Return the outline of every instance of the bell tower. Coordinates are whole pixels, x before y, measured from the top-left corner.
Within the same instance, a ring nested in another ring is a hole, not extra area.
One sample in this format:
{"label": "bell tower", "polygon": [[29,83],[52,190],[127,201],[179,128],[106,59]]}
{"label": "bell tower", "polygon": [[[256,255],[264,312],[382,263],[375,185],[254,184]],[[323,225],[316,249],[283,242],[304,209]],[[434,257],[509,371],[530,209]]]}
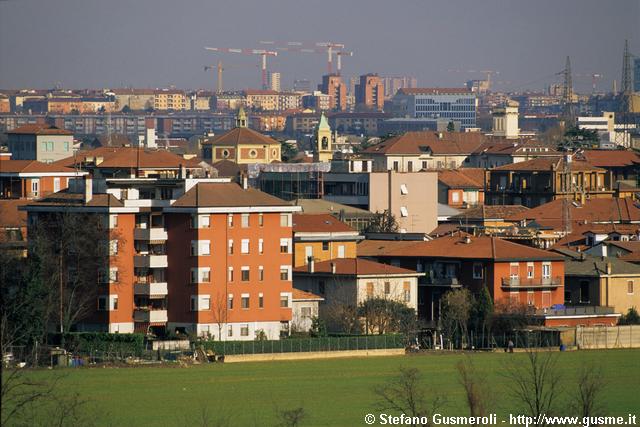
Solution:
{"label": "bell tower", "polygon": [[236,127],[239,128],[246,128],[247,126],[247,116],[243,107],[241,105],[236,116]]}
{"label": "bell tower", "polygon": [[333,154],[332,142],[333,142],[332,132],[325,115],[322,113],[317,127],[315,131],[315,139],[314,162],[326,162],[331,161]]}

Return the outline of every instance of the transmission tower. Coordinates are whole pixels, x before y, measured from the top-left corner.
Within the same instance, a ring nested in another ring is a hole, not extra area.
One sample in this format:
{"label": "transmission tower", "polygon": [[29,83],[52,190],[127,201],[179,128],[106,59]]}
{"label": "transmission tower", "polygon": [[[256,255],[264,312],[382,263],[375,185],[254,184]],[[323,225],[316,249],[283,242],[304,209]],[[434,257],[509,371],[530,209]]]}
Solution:
{"label": "transmission tower", "polygon": [[571,65],[569,55],[566,58],[566,64],[564,69],[562,73],[564,78],[562,90],[562,94],[563,114],[566,122],[572,124],[574,116],[573,111],[573,95],[572,78]]}
{"label": "transmission tower", "polygon": [[622,137],[623,141],[618,141],[625,145],[629,127],[632,97],[633,89],[632,85],[631,62],[631,57],[628,40],[625,40],[625,43],[623,55],[622,74],[620,96],[619,94],[618,102],[619,122],[623,124],[623,130]]}

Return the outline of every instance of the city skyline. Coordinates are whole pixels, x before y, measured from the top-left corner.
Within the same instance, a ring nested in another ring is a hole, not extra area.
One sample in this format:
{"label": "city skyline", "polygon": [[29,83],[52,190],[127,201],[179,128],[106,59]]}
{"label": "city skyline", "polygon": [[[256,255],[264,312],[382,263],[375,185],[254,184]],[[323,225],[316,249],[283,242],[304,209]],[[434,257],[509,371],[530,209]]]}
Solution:
{"label": "city skyline", "polygon": [[[246,1],[239,4],[193,0],[180,4],[160,0],[131,2],[120,0],[109,2],[62,0],[53,2],[8,0],[0,3],[0,87],[9,88],[61,86],[65,88],[142,87],[215,88],[214,71],[205,72],[203,67],[218,62],[241,65],[225,73],[225,87],[230,88],[260,87],[260,75],[257,57],[207,52],[203,46],[260,48],[259,40],[301,41],[306,42],[329,41],[343,43],[355,56],[344,58],[343,73],[347,77],[373,72],[383,75],[414,75],[421,86],[463,86],[465,81],[485,77],[481,72],[469,73],[464,70],[497,70],[496,90],[539,90],[561,79],[556,73],[562,70],[566,55],[571,56],[575,90],[587,92],[591,87],[591,73],[605,75],[598,82],[598,90],[610,90],[614,79],[620,82],[623,42],[629,38],[632,53],[637,52],[640,41],[637,25],[640,9],[637,1],[619,1],[615,10],[603,2],[587,1],[515,3],[496,0],[450,5],[445,2],[423,2],[404,0],[395,4],[396,14],[385,1],[377,0],[366,4],[329,2],[318,5],[303,5],[288,0],[269,2]],[[277,58],[269,58],[270,70],[282,73],[282,88],[291,88],[294,79],[307,78],[317,84],[326,70],[326,55],[281,52]],[[31,22],[28,34],[24,30],[24,22]]]}

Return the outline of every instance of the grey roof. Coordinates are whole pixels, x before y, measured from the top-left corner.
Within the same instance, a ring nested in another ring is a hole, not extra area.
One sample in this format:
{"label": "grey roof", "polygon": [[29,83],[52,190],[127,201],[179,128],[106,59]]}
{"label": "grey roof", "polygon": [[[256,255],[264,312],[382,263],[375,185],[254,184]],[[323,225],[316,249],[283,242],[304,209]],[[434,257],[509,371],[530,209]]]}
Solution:
{"label": "grey roof", "polygon": [[445,204],[439,203],[438,204],[437,211],[437,215],[440,216],[445,216],[449,217],[457,215],[461,213],[461,211]]}
{"label": "grey roof", "polygon": [[607,264],[611,264],[611,274],[620,275],[640,275],[640,265],[624,261],[614,257],[597,257],[588,255],[584,253],[580,253],[574,252],[574,254],[562,253],[567,257],[565,261],[565,276],[598,277],[607,275]]}
{"label": "grey roof", "polygon": [[352,216],[372,216],[375,214],[366,210],[354,207],[323,199],[297,199],[292,203],[295,205],[301,206],[303,210],[303,213],[321,213],[338,214],[343,210],[345,215]]}

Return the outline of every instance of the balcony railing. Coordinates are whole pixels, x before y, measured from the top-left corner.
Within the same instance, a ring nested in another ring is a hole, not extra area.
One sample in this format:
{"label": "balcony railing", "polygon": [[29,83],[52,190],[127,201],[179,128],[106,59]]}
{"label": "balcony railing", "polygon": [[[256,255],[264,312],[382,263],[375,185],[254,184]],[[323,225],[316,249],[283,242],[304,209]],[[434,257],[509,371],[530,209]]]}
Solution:
{"label": "balcony railing", "polygon": [[541,289],[544,288],[557,288],[562,282],[561,277],[537,278],[518,278],[513,277],[509,278],[502,278],[502,288],[514,289],[518,289],[537,288]]}
{"label": "balcony railing", "polygon": [[425,283],[428,285],[439,286],[449,286],[454,287],[461,286],[457,277],[426,277]]}
{"label": "balcony railing", "polygon": [[168,295],[168,287],[166,282],[159,282],[149,281],[145,282],[137,281],[134,285],[134,295],[144,295],[148,296],[153,295]]}
{"label": "balcony railing", "polygon": [[167,309],[153,309],[139,308],[134,311],[134,322],[167,322],[168,320]]}
{"label": "balcony railing", "polygon": [[168,267],[168,260],[167,255],[143,254],[139,254],[134,256],[134,267],[141,268],[164,268]]}
{"label": "balcony railing", "polygon": [[153,228],[136,228],[134,231],[134,240],[155,241],[165,241],[169,238],[167,232],[164,228],[158,227]]}
{"label": "balcony railing", "polygon": [[537,309],[535,315],[571,316],[580,315],[609,315],[615,313],[614,307],[598,306],[575,306],[573,307],[553,308],[543,309]]}

